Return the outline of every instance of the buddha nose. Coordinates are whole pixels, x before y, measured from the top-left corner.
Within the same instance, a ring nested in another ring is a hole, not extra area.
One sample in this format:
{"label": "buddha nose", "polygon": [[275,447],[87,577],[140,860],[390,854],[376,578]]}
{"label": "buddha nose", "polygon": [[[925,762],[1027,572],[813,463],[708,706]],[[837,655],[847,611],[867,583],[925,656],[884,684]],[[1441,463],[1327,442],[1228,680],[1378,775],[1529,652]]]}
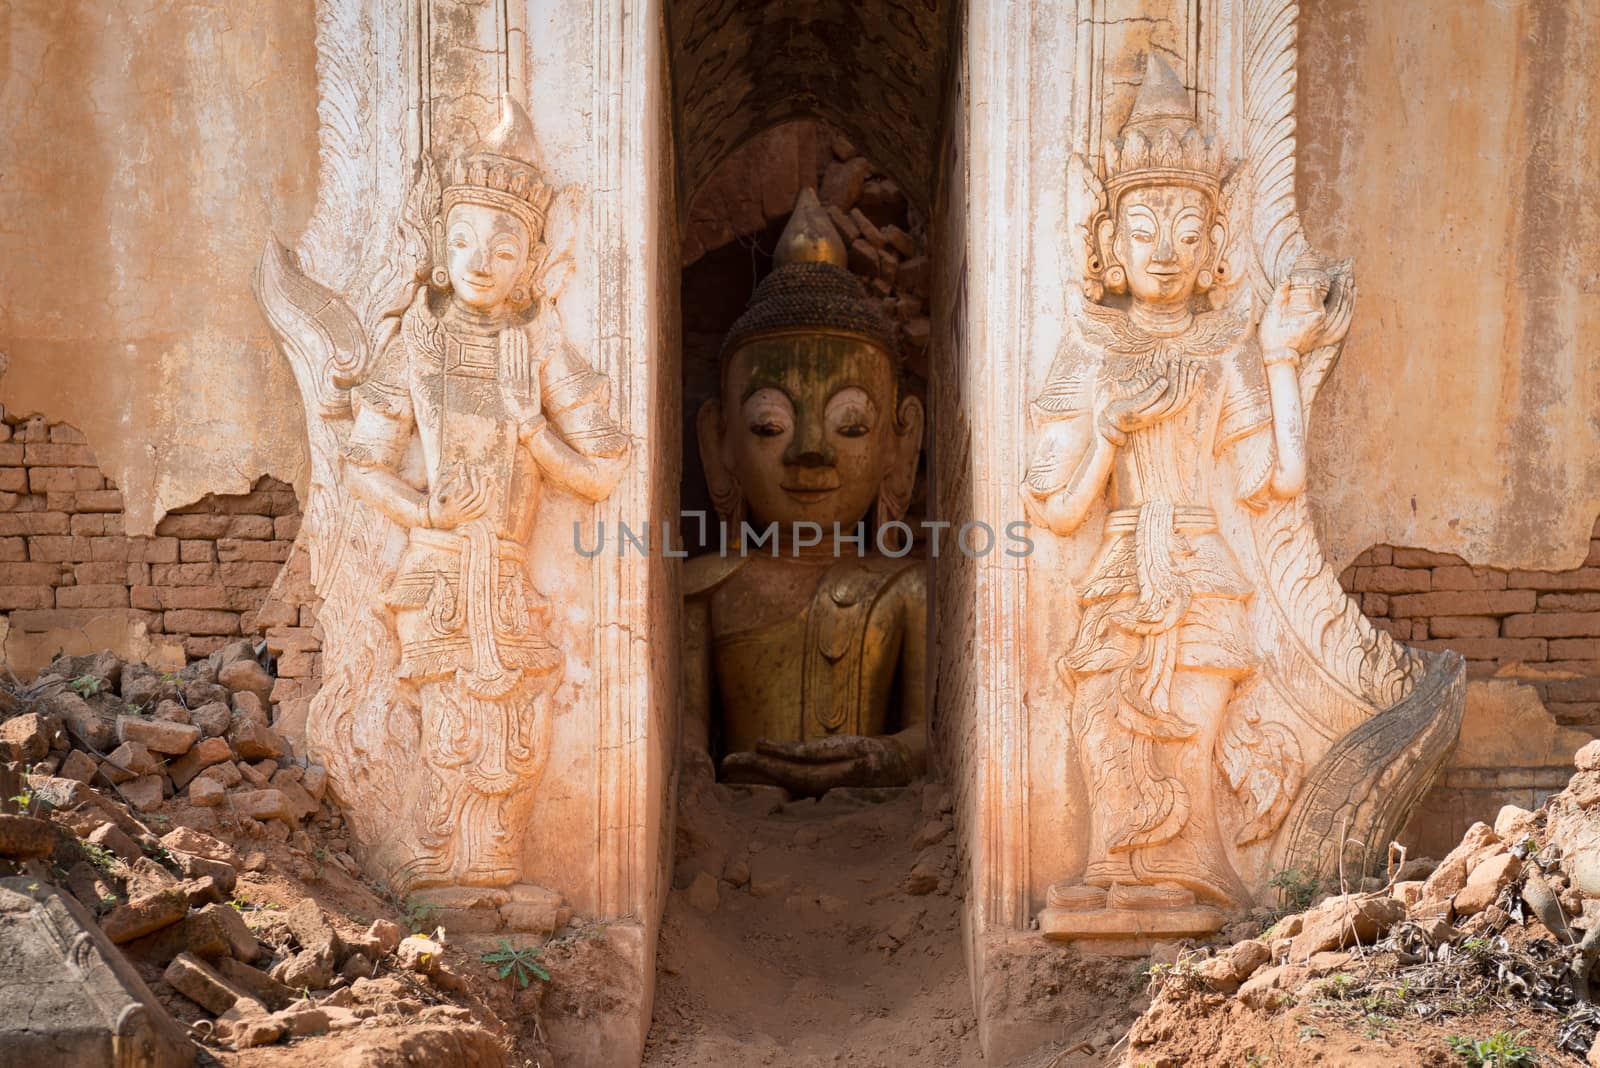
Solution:
{"label": "buddha nose", "polygon": [[783,463],[804,467],[831,466],[836,460],[834,450],[828,445],[823,427],[819,424],[814,425],[808,421],[801,421],[783,457]]}
{"label": "buddha nose", "polygon": [[479,248],[474,251],[469,259],[468,268],[470,272],[480,274],[489,274],[489,255],[487,249]]}

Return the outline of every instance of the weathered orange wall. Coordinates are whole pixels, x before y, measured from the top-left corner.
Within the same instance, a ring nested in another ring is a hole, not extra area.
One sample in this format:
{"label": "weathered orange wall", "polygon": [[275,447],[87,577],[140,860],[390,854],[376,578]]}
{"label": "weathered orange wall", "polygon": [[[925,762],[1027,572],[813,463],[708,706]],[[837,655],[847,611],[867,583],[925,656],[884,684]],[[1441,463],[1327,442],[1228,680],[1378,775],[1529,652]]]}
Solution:
{"label": "weathered orange wall", "polygon": [[227,0],[206,4],[136,4],[121,0],[8,0],[0,10],[0,287],[0,349],[10,356],[10,369],[0,381],[0,399],[13,414],[43,413],[82,429],[106,473],[123,489],[130,533],[150,533],[160,513],[213,492],[245,493],[263,473],[303,484],[305,443],[299,403],[287,365],[270,344],[249,289],[250,274],[269,232],[294,237],[309,216],[318,176],[314,0]]}

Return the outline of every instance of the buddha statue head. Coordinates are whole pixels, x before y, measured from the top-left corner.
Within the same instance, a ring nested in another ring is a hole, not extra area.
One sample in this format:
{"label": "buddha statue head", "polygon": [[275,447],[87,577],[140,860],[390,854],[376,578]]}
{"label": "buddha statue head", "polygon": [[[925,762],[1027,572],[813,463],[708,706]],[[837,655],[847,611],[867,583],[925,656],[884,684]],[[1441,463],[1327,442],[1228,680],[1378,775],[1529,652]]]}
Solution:
{"label": "buddha statue head", "polygon": [[891,327],[847,268],[844,243],[811,189],[803,190],[776,249],[774,270],[759,284],[748,306],[730,330],[721,352],[720,396],[703,404],[696,419],[700,450],[714,504],[726,523],[779,524],[782,539],[796,523],[814,522],[831,535],[834,524],[851,533],[876,505],[876,525],[901,519],[909,505],[921,444],[923,408],[917,397],[901,395],[899,361]]}
{"label": "buddha statue head", "polygon": [[1225,281],[1229,268],[1222,256],[1226,235],[1225,221],[1218,207],[1222,168],[1215,143],[1198,128],[1188,93],[1167,63],[1152,51],[1134,106],[1119,136],[1105,144],[1105,201],[1088,226],[1090,249],[1087,269],[1092,286],[1116,294],[1129,294],[1136,305],[1179,305]]}
{"label": "buddha statue head", "polygon": [[548,255],[543,232],[552,194],[534,166],[535,145],[531,123],[523,107],[508,97],[502,101],[502,120],[485,140],[462,154],[455,164],[451,183],[444,188],[438,216],[432,222],[432,268],[430,280],[435,288],[447,292],[457,306],[481,315],[522,311],[534,298],[534,275]]}

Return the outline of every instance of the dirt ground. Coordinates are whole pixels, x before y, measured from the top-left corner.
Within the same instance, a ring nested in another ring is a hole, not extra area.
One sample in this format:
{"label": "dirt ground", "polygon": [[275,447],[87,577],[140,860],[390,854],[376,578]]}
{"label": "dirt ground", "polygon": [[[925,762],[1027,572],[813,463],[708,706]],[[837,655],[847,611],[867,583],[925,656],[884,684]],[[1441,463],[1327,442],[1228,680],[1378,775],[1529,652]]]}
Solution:
{"label": "dirt ground", "polygon": [[943,788],[832,792],[822,800],[785,801],[780,790],[703,784],[686,789],[680,813],[676,870],[659,941],[657,1002],[643,1062],[649,1068],[761,1064],[781,1068],[904,1068],[981,1063],[976,1028],[963,962],[948,803]]}

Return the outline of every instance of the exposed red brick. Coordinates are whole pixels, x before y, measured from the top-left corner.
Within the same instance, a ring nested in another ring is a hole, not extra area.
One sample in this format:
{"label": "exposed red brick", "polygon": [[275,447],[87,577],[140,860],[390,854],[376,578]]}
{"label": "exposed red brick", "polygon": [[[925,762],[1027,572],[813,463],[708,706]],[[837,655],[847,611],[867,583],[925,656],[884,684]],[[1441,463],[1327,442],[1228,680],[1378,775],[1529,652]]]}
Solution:
{"label": "exposed red brick", "polygon": [[1552,639],[1549,643],[1549,656],[1552,661],[1561,660],[1579,660],[1600,662],[1600,639],[1590,638],[1580,638],[1576,639]]}
{"label": "exposed red brick", "polygon": [[1507,575],[1508,588],[1521,588],[1545,591],[1600,591],[1600,567],[1584,567],[1572,571],[1552,572],[1513,570]]}
{"label": "exposed red brick", "polygon": [[209,636],[220,636],[235,635],[239,633],[239,619],[236,613],[223,611],[186,609],[166,611],[162,619],[167,633]]}
{"label": "exposed red brick", "polygon": [[13,512],[0,514],[0,536],[35,535],[67,535],[70,529],[70,517],[64,514],[45,512]]}
{"label": "exposed red brick", "polygon": [[1433,568],[1446,566],[1463,565],[1467,562],[1457,555],[1410,548],[1394,548],[1393,553],[1394,566],[1408,568]]}
{"label": "exposed red brick", "polygon": [[103,480],[94,467],[29,467],[29,491],[36,494],[55,492],[74,492],[80,490],[98,490],[103,488]]}
{"label": "exposed red brick", "polygon": [[1503,622],[1503,633],[1510,638],[1530,637],[1559,638],[1600,636],[1600,614],[1577,612],[1542,612],[1533,614],[1508,616]]}
{"label": "exposed red brick", "polygon": [[82,537],[42,535],[29,538],[29,559],[36,561],[64,561],[71,562],[91,560],[91,539]]}
{"label": "exposed red brick", "polygon": [[[68,467],[79,467],[94,468],[98,466],[91,450],[86,445],[67,444],[29,443],[24,446],[23,463],[31,468]],[[98,471],[94,477],[99,478]]]}
{"label": "exposed red brick", "polygon": [[1434,639],[1417,643],[1421,648],[1438,651],[1449,650],[1458,652],[1470,660],[1543,662],[1547,659],[1547,644],[1544,638],[1478,638]]}
{"label": "exposed red brick", "polygon": [[1585,592],[1575,593],[1557,592],[1559,593],[1543,593],[1538,596],[1538,608],[1539,612],[1550,611],[1568,611],[1591,612],[1600,611],[1600,592],[1590,593]]}
{"label": "exposed red brick", "polygon": [[224,584],[232,586],[270,588],[277,577],[279,566],[273,563],[245,563],[226,563],[218,565],[221,580]]}
{"label": "exposed red brick", "polygon": [[1355,568],[1348,587],[1356,592],[1373,592],[1401,594],[1428,592],[1431,588],[1431,571],[1422,569],[1405,569],[1389,566]]}
{"label": "exposed red brick", "polygon": [[1537,599],[1535,592],[1530,590],[1454,590],[1422,594],[1391,597],[1389,615],[1396,617],[1422,617],[1440,615],[1465,616],[1495,616],[1534,611]]}
{"label": "exposed red brick", "polygon": [[1488,568],[1476,568],[1461,566],[1445,566],[1432,569],[1432,587],[1433,591],[1454,590],[1494,590],[1505,589],[1507,585],[1506,572]]}
{"label": "exposed red brick", "polygon": [[129,591],[127,585],[82,585],[61,587],[56,592],[55,605],[61,608],[113,608],[129,606]]}
{"label": "exposed red brick", "polygon": [[1491,638],[1499,636],[1499,621],[1491,617],[1473,616],[1435,616],[1426,621],[1430,636],[1434,638]]}
{"label": "exposed red brick", "polygon": [[49,608],[54,605],[54,591],[48,586],[30,585],[17,587],[9,586],[0,586],[0,610],[9,612],[20,609],[38,609]]}
{"label": "exposed red brick", "polygon": [[72,534],[92,537],[111,536],[124,536],[123,517],[119,514],[105,514],[83,513],[70,516],[70,529]]}

